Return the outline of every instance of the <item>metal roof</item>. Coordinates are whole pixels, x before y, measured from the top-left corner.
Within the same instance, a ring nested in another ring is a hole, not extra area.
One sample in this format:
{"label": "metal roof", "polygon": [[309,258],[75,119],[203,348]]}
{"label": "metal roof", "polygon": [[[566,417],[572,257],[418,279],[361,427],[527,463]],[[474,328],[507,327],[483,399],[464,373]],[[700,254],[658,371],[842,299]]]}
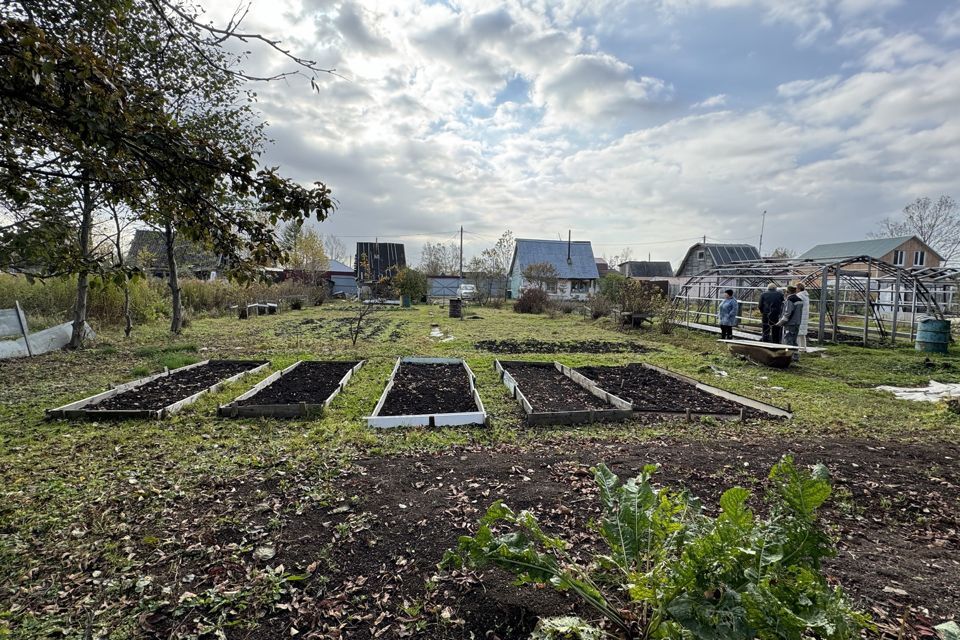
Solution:
{"label": "metal roof", "polygon": [[341,274],[354,274],[354,269],[339,261],[330,258],[328,268],[328,272],[332,273]]}
{"label": "metal roof", "polygon": [[673,269],[669,261],[627,261],[619,265],[621,271],[625,276],[632,277],[673,277]]}
{"label": "metal roof", "polygon": [[761,256],[757,248],[751,245],[743,244],[723,244],[697,243],[689,249],[676,272],[677,276],[683,274],[688,260],[694,251],[702,250],[709,253],[714,266],[721,266],[735,262],[760,260]]}
{"label": "metal roof", "polygon": [[[365,282],[370,282],[395,275],[398,271],[406,266],[404,245],[399,243],[358,242],[356,251],[355,262],[358,280]],[[361,256],[365,256],[369,269],[362,269]]]}
{"label": "metal roof", "polygon": [[895,237],[847,242],[818,244],[797,258],[801,259],[817,259],[868,256],[879,259],[886,255],[915,236]]}
{"label": "metal roof", "polygon": [[[522,272],[528,265],[545,262],[549,263],[557,269],[558,277],[562,279],[598,279],[599,275],[590,241],[575,241],[571,242],[558,240],[517,239],[510,270],[511,274]],[[570,258],[568,262],[568,247]]]}
{"label": "metal roof", "polygon": [[[146,269],[157,269],[166,270],[168,266],[165,237],[162,231],[147,229],[136,229],[128,250],[126,259],[129,264]],[[174,244],[174,251],[176,260],[180,269],[199,271],[216,269],[220,265],[221,261],[215,253],[207,250],[200,245],[187,239],[181,234],[177,234]]]}

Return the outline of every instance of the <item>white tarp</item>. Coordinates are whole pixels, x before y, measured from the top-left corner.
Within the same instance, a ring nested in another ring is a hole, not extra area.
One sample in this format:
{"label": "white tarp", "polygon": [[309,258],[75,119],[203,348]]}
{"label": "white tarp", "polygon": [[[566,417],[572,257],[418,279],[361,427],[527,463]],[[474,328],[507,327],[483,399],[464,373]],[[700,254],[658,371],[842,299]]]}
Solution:
{"label": "white tarp", "polygon": [[916,401],[933,402],[937,402],[941,400],[960,397],[960,383],[941,383],[931,380],[927,387],[898,387],[883,385],[876,389],[892,393],[899,399]]}
{"label": "white tarp", "polygon": [[[67,322],[41,331],[29,334],[30,346],[33,355],[37,355],[63,348],[69,343],[72,333],[72,322]],[[29,354],[23,337],[16,340],[0,340],[0,359],[5,359],[19,357],[25,357]],[[95,334],[89,325],[85,325],[85,339],[95,338]]]}

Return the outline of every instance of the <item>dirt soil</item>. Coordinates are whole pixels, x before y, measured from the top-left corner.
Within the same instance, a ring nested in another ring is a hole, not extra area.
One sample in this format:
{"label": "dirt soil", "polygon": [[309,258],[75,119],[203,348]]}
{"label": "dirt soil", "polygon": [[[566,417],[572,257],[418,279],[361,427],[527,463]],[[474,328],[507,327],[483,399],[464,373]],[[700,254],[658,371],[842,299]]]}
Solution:
{"label": "dirt soil", "polygon": [[394,384],[379,414],[384,416],[471,412],[479,411],[471,393],[467,372],[461,364],[402,363],[394,378]]}
{"label": "dirt soil", "polygon": [[766,417],[766,415],[726,399],[715,396],[686,383],[635,363],[623,366],[592,366],[580,367],[575,370],[596,382],[602,389],[632,403],[635,410],[685,413],[688,408],[695,414],[728,414],[738,415],[743,408],[746,416],[751,418]]}
{"label": "dirt soil", "polygon": [[[177,518],[189,543],[250,547],[273,517],[283,516],[283,532],[270,538],[278,553],[270,562],[243,560],[311,576],[273,612],[259,619],[256,630],[228,629],[229,638],[287,638],[294,627],[302,638],[526,638],[539,616],[574,612],[589,615],[571,597],[546,589],[513,586],[511,576],[496,568],[483,573],[438,571],[437,565],[459,536],[474,532],[478,518],[495,499],[502,498],[513,508],[533,510],[548,533],[563,535],[582,556],[595,549],[598,541],[587,523],[598,516],[598,495],[589,467],[603,461],[623,478],[636,474],[645,463],[661,465],[655,479],[660,484],[686,488],[714,513],[722,490],[738,484],[760,495],[768,468],[789,451],[801,465],[824,462],[831,470],[834,492],[820,516],[838,543],[839,554],[824,569],[879,626],[870,638],[935,638],[931,625],[958,615],[960,599],[960,445],[907,445],[855,440],[786,442],[768,439],[745,440],[709,439],[699,442],[659,439],[640,443],[590,443],[484,448],[478,446],[436,454],[359,460],[352,472],[335,480],[344,498],[331,506],[263,513],[252,487],[224,487],[216,504],[185,506]],[[175,584],[170,599],[175,603],[182,590],[200,591],[217,585],[225,575],[189,555],[174,559],[179,574],[196,573],[201,581],[190,585]],[[210,518],[243,513],[250,535],[228,528],[198,530],[188,518],[199,509]],[[166,630],[187,622],[192,612],[178,615],[167,609],[151,616],[151,623]],[[276,504],[293,504],[294,483],[285,490],[274,485],[262,487]],[[224,567],[236,566],[237,556],[227,554]],[[762,508],[756,496],[750,505]]]}
{"label": "dirt soil", "polygon": [[564,375],[552,365],[501,363],[517,383],[521,391],[536,412],[581,411],[593,409],[612,409],[613,407],[580,386]]}
{"label": "dirt soil", "polygon": [[294,370],[280,378],[253,396],[237,403],[239,405],[267,405],[303,403],[321,405],[337,388],[341,379],[358,362],[354,361],[306,361],[300,363]]}
{"label": "dirt soil", "polygon": [[475,342],[474,347],[479,350],[495,353],[636,353],[644,353],[652,350],[638,343],[627,341],[616,342],[596,340],[574,341],[555,341],[549,342],[532,339],[521,340],[484,340]]}
{"label": "dirt soil", "polygon": [[158,410],[200,392],[226,379],[264,364],[265,361],[212,360],[205,365],[179,372],[175,372],[135,388],[105,399],[89,407],[98,410]]}

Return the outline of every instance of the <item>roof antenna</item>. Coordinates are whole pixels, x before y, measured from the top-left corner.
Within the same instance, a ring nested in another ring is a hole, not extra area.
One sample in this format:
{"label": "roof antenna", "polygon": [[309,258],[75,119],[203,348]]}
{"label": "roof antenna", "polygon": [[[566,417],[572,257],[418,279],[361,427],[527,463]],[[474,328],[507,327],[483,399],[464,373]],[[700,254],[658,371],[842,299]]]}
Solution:
{"label": "roof antenna", "polygon": [[572,263],[571,250],[572,235],[572,231],[568,229],[568,251],[567,260],[568,264]]}

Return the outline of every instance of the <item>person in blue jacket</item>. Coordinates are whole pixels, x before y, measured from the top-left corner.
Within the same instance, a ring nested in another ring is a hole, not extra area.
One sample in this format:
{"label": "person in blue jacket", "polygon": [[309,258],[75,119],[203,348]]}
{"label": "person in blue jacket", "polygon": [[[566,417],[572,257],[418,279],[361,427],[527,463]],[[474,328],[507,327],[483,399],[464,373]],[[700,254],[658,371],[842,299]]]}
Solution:
{"label": "person in blue jacket", "polygon": [[724,292],[724,299],[720,302],[718,317],[721,330],[721,339],[733,339],[733,329],[738,323],[739,304],[732,289],[729,289]]}

